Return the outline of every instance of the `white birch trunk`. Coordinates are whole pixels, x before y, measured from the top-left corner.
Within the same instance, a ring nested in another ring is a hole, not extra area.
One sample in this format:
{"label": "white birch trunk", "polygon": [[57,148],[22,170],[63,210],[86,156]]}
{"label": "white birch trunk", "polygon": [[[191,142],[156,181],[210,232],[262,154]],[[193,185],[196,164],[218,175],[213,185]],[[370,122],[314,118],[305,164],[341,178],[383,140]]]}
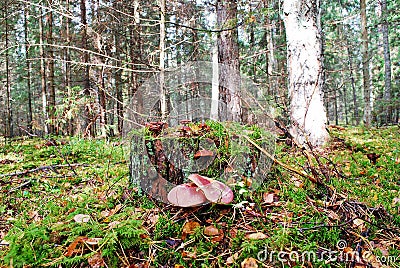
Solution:
{"label": "white birch trunk", "polygon": [[323,78],[322,73],[323,69],[322,62],[320,26],[320,4],[319,0],[305,1],[307,0],[284,0],[283,9],[283,14],[286,31],[287,45],[287,58],[289,85],[290,109],[290,114],[292,125],[290,130],[297,143],[304,144],[308,141],[314,146],[321,146],[325,144],[329,137],[326,127],[327,119],[323,104],[322,93]]}
{"label": "white birch trunk", "polygon": [[214,43],[212,51],[212,98],[211,105],[210,118],[217,121],[218,119],[218,110],[219,90],[219,76],[218,55],[218,49],[217,38],[217,34],[214,33],[213,38]]}
{"label": "white birch trunk", "polygon": [[165,32],[165,0],[159,0],[160,12],[160,38],[159,47],[160,51],[159,58],[159,65],[160,71],[159,80],[160,92],[161,112],[161,116],[163,120],[167,117],[168,110],[167,101],[167,93],[165,87],[165,37],[166,33]]}

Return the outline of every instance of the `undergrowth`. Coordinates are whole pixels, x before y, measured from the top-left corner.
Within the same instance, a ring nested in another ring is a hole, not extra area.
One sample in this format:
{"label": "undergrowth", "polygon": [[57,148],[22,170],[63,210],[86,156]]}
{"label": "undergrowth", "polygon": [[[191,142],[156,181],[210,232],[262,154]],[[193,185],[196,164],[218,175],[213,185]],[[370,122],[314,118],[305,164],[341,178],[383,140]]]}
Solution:
{"label": "undergrowth", "polygon": [[[328,260],[324,254],[335,251],[337,256],[360,251],[360,262],[368,262],[374,267],[399,267],[400,251],[400,193],[400,135],[398,127],[367,129],[349,127],[345,129],[331,129],[332,142],[320,152],[322,165],[327,169],[333,165],[338,172],[325,178],[321,186],[301,176],[288,171],[280,165],[274,164],[261,186],[254,191],[245,191],[242,187],[234,188],[235,196],[233,204],[224,206],[212,204],[196,208],[181,209],[156,202],[129,184],[129,173],[127,159],[129,144],[122,140],[84,140],[73,137],[53,137],[59,146],[49,145],[44,139],[26,139],[11,142],[0,147],[0,260],[0,266],[27,267],[130,267],[242,267],[253,257],[260,267],[348,267],[361,264],[339,258]],[[300,150],[283,142],[277,142],[275,155],[281,162],[306,172],[310,172],[308,160]],[[213,134],[206,137],[226,137],[225,129],[218,124],[210,125]],[[375,164],[368,158],[368,153],[379,156]],[[47,166],[46,168],[17,175],[11,173],[33,170]],[[217,176],[220,171],[209,170],[206,175]],[[312,260],[304,259],[305,253],[316,255]],[[251,133],[255,141],[259,134],[255,128]],[[228,153],[228,148],[222,146],[218,150]],[[215,233],[209,233],[210,227]]]}

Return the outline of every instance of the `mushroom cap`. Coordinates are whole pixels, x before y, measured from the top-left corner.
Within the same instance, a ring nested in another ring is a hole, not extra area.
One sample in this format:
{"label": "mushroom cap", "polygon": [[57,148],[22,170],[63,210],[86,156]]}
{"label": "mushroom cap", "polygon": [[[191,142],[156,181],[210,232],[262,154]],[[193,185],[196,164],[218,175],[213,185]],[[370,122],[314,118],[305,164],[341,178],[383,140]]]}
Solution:
{"label": "mushroom cap", "polygon": [[186,183],[177,186],[172,189],[168,194],[167,198],[170,203],[176,206],[183,207],[189,207],[198,206],[208,202],[208,201],[204,193],[200,190],[198,186],[192,183]]}
{"label": "mushroom cap", "polygon": [[188,178],[201,189],[205,196],[210,202],[217,203],[228,204],[232,202],[234,197],[232,190],[228,186],[221,182],[207,177],[196,174],[191,174]]}

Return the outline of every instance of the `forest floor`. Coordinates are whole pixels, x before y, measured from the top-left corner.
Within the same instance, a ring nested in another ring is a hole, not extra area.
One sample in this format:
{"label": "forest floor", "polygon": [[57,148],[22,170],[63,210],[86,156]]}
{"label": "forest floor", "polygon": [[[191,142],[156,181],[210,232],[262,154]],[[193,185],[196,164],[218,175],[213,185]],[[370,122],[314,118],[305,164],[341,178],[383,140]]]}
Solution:
{"label": "forest floor", "polygon": [[[0,267],[227,267],[400,267],[400,128],[396,126],[369,130],[362,128],[347,127],[330,128],[332,139],[329,146],[318,152],[309,152],[296,148],[283,139],[278,141],[275,154],[277,160],[263,184],[254,191],[235,191],[234,201],[229,205],[210,204],[194,208],[179,208],[154,201],[129,183],[128,146],[123,140],[86,140],[73,137],[59,137],[49,140],[34,138],[0,142]],[[287,166],[300,172],[288,171]]]}

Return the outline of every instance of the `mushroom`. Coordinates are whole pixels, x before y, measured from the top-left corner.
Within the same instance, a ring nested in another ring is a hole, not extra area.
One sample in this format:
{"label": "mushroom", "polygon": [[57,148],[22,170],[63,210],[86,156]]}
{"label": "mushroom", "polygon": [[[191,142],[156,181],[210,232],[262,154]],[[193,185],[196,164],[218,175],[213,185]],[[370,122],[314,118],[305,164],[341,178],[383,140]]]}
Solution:
{"label": "mushroom", "polygon": [[172,189],[168,194],[167,198],[170,203],[176,206],[183,207],[189,207],[198,206],[208,202],[208,201],[205,195],[199,188],[196,184],[192,183],[186,183],[177,186]]}
{"label": "mushroom", "polygon": [[182,136],[190,136],[192,132],[192,129],[190,127],[186,126],[183,126],[178,129],[178,130]]}
{"label": "mushroom", "polygon": [[217,203],[228,204],[233,201],[233,193],[231,189],[226,185],[216,180],[203,176],[196,174],[191,174],[188,178],[201,189],[205,196],[210,202]]}

